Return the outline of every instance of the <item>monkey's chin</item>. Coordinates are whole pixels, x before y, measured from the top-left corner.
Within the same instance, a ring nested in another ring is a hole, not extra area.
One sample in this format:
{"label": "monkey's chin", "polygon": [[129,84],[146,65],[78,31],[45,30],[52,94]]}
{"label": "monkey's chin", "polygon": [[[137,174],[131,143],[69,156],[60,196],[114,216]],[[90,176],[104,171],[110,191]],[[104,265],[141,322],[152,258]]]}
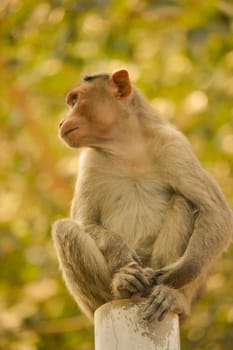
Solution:
{"label": "monkey's chin", "polygon": [[77,140],[72,140],[62,139],[63,143],[69,148],[73,148],[72,149],[76,148],[85,147]]}
{"label": "monkey's chin", "polygon": [[84,147],[80,144],[79,140],[75,139],[71,139],[67,137],[62,137],[60,134],[59,137],[64,144],[69,148],[77,148]]}
{"label": "monkey's chin", "polygon": [[82,147],[81,143],[80,142],[80,137],[77,135],[79,128],[73,128],[63,133],[59,133],[59,137],[64,144],[70,148],[77,148]]}

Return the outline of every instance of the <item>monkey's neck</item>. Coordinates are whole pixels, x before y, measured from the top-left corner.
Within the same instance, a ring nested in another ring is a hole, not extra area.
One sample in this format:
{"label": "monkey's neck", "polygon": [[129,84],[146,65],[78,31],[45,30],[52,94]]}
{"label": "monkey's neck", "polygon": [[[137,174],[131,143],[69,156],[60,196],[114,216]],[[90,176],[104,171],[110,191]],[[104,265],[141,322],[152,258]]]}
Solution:
{"label": "monkey's neck", "polygon": [[107,140],[93,147],[97,149],[102,154],[110,159],[117,164],[122,163],[126,167],[140,168],[149,168],[153,163],[153,145],[155,138],[159,137],[161,127],[163,128],[167,123],[164,119],[160,118],[152,108],[142,100],[143,103],[139,107],[126,110],[125,118],[125,122],[120,124],[119,128],[114,128],[114,134]]}
{"label": "monkey's neck", "polygon": [[103,147],[97,147],[96,150],[99,154],[101,156],[106,158],[106,164],[112,164],[112,167],[116,167],[124,172],[129,173],[142,173],[150,171],[153,165],[153,162],[151,148],[151,141],[149,137],[137,132],[132,133],[128,134],[126,133],[119,138],[113,140]]}

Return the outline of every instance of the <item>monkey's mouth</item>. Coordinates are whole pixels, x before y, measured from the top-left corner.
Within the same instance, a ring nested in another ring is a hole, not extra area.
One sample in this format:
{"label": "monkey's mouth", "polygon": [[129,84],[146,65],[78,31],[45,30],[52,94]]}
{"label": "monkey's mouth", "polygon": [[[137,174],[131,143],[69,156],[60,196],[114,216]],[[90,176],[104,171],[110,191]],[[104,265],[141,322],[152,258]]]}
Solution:
{"label": "monkey's mouth", "polygon": [[79,127],[75,127],[73,128],[66,130],[68,131],[63,132],[61,136],[63,137],[67,137],[66,136],[74,131],[79,129]]}

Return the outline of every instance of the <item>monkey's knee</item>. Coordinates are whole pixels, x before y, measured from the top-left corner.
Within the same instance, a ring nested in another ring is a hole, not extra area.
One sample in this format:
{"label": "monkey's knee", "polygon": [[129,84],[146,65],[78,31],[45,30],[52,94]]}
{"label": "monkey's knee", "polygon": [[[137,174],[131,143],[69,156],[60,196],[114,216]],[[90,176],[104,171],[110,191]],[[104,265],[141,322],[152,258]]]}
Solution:
{"label": "monkey's knee", "polygon": [[79,227],[78,223],[71,219],[67,218],[63,219],[61,219],[55,222],[52,227],[52,236],[55,242],[59,243],[61,244],[66,243],[68,238],[72,232],[74,233],[79,231]]}
{"label": "monkey's knee", "polygon": [[79,238],[81,230],[77,222],[71,219],[62,219],[57,221],[53,224],[52,231],[52,235],[55,245],[56,250],[59,256],[68,260],[73,260],[73,258],[77,255],[80,250],[80,248],[81,242],[79,242]]}

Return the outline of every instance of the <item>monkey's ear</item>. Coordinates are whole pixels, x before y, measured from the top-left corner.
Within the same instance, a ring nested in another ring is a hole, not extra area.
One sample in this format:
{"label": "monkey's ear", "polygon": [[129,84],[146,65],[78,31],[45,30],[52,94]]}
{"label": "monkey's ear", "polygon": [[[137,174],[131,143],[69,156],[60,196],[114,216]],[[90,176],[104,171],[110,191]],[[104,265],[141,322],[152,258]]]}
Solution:
{"label": "monkey's ear", "polygon": [[129,77],[128,71],[124,69],[119,69],[121,70],[118,70],[113,73],[112,74],[110,79],[114,82],[117,87],[117,96],[120,98],[128,97],[130,94],[132,89]]}

